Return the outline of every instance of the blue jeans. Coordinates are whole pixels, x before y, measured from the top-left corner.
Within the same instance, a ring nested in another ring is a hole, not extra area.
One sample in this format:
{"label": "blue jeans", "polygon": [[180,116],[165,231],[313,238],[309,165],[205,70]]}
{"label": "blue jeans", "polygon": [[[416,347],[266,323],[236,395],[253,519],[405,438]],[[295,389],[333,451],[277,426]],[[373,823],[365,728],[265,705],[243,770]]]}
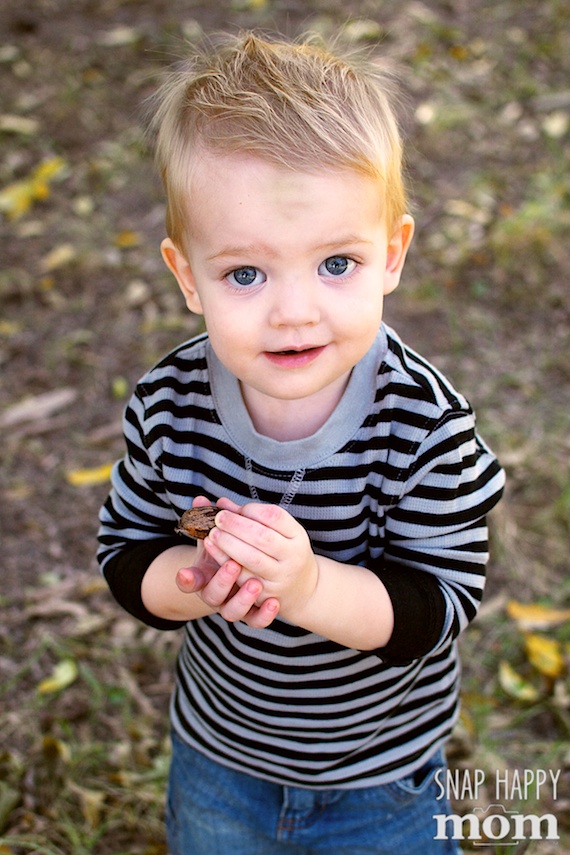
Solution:
{"label": "blue jeans", "polygon": [[167,807],[167,831],[170,855],[397,855],[457,855],[461,852],[452,841],[434,841],[435,827],[434,815],[450,811],[444,801],[436,800],[438,789],[434,781],[435,772],[445,764],[439,753],[426,766],[412,777],[385,785],[353,790],[319,790],[278,785],[222,766],[189,747],[174,734]]}

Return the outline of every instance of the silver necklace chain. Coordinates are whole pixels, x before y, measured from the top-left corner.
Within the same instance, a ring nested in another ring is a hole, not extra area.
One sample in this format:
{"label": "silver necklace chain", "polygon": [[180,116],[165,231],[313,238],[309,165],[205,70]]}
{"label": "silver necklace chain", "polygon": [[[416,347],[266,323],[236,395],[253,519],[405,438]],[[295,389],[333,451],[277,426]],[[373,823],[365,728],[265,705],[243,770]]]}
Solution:
{"label": "silver necklace chain", "polygon": [[[304,478],[306,470],[304,467],[296,470],[288,485],[287,489],[278,504],[283,508],[287,508],[293,501]],[[252,460],[248,457],[244,457],[245,463],[247,482],[252,499],[257,502],[261,502],[259,495],[253,480],[253,467]]]}

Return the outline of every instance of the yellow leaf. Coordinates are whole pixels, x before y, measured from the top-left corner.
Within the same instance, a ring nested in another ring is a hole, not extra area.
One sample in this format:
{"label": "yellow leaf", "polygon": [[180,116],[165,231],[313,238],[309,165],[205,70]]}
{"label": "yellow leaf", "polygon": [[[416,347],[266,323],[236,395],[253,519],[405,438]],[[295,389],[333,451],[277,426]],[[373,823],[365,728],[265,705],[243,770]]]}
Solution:
{"label": "yellow leaf", "polygon": [[60,739],[47,733],[42,740],[42,750],[44,757],[49,764],[53,766],[57,763],[68,763],[71,758],[71,751],[68,745]]}
{"label": "yellow leaf", "polygon": [[41,264],[41,268],[44,273],[48,273],[61,267],[67,265],[76,258],[76,251],[72,244],[64,243],[55,247],[43,257]]}
{"label": "yellow leaf", "polygon": [[131,248],[140,245],[140,236],[136,231],[126,230],[118,233],[115,237],[114,243],[118,247],[124,249]]}
{"label": "yellow leaf", "polygon": [[55,666],[50,677],[43,680],[38,684],[37,691],[41,694],[48,694],[63,690],[73,683],[78,675],[78,669],[75,661],[71,659],[64,659]]}
{"label": "yellow leaf", "polygon": [[550,678],[555,679],[561,676],[565,669],[565,662],[562,647],[557,640],[534,634],[528,634],[525,639],[525,646],[527,655],[532,665],[542,674]]}
{"label": "yellow leaf", "polygon": [[10,337],[17,334],[21,331],[22,327],[21,323],[17,321],[0,320],[0,336],[5,336]]}
{"label": "yellow leaf", "polygon": [[65,168],[65,161],[59,157],[55,157],[40,164],[32,171],[28,177],[5,187],[0,193],[0,210],[5,211],[9,218],[15,220],[25,215],[35,201],[42,200],[49,196],[49,182],[59,174]]}
{"label": "yellow leaf", "polygon": [[79,799],[82,814],[87,824],[90,828],[95,829],[100,826],[102,809],[107,796],[105,792],[88,789],[72,784],[71,788],[77,795]]}
{"label": "yellow leaf", "polygon": [[232,8],[238,11],[262,11],[268,6],[268,0],[232,0]]}
{"label": "yellow leaf", "polygon": [[550,608],[539,604],[525,604],[512,600],[507,603],[506,610],[509,617],[517,622],[522,630],[541,629],[545,629],[570,619],[570,609],[563,610]]}
{"label": "yellow leaf", "polygon": [[534,686],[519,675],[508,662],[503,660],[499,665],[499,682],[503,690],[508,695],[520,701],[532,703],[538,700],[539,696],[538,690]]}
{"label": "yellow leaf", "polygon": [[26,214],[35,199],[33,186],[28,182],[23,181],[11,184],[4,188],[0,193],[0,210],[4,211],[10,219],[17,219]]}
{"label": "yellow leaf", "polygon": [[110,479],[111,473],[114,463],[107,463],[98,467],[83,469],[79,469],[73,470],[67,473],[66,479],[71,485],[80,487],[83,486],[89,486],[104,483]]}
{"label": "yellow leaf", "polygon": [[63,158],[59,157],[55,157],[43,162],[33,171],[33,178],[42,181],[47,181],[51,180],[63,170],[65,166],[65,162]]}

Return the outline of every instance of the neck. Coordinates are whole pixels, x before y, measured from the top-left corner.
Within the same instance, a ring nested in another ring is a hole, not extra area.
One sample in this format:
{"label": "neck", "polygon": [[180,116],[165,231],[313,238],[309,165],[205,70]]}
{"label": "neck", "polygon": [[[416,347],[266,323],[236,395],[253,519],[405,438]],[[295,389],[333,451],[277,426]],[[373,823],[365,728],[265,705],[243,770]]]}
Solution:
{"label": "neck", "polygon": [[335,384],[308,398],[285,400],[271,398],[251,387],[241,386],[242,395],[250,417],[257,432],[272,439],[283,442],[298,440],[313,435],[324,425],[337,406],[345,390],[350,374],[339,379]]}

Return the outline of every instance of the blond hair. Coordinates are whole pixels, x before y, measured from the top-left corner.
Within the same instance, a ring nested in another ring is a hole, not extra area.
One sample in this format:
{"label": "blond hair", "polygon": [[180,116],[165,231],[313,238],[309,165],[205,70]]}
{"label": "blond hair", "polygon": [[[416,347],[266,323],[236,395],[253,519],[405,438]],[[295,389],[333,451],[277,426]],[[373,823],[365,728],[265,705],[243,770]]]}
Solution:
{"label": "blond hair", "polygon": [[405,211],[406,201],[402,175],[402,143],[395,114],[392,76],[372,62],[342,58],[307,38],[300,42],[272,41],[248,32],[235,36],[225,36],[221,43],[197,54],[181,68],[170,73],[154,99],[157,107],[150,127],[155,133],[156,158],[167,195],[167,234],[180,249],[188,226],[189,197],[189,172],[193,157],[203,151],[221,155],[248,153],[285,168],[312,173],[325,169],[350,169],[378,181],[383,198],[388,229],[392,232]]}

